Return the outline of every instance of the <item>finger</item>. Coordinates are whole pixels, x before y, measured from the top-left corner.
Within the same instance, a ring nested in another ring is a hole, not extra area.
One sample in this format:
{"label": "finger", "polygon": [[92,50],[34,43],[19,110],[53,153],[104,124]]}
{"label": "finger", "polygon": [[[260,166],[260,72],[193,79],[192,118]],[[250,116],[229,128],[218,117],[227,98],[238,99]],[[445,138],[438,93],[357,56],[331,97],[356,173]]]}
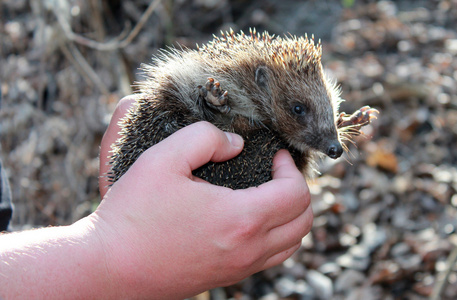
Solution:
{"label": "finger", "polygon": [[110,168],[109,164],[110,156],[111,146],[120,136],[119,134],[120,130],[119,121],[126,115],[129,109],[133,107],[133,103],[136,101],[133,95],[122,98],[119,102],[113,114],[109,125],[106,131],[103,136],[100,147],[100,156],[99,163],[100,161],[99,172],[99,189],[102,199],[109,188],[109,182],[107,176],[106,176]]}
{"label": "finger", "polygon": [[240,194],[239,199],[250,199],[250,201],[244,201],[242,208],[246,208],[248,214],[255,212],[254,214],[265,227],[268,230],[287,223],[296,218],[306,210],[310,204],[310,196],[308,187],[303,176],[297,168],[293,160],[288,151],[279,151],[273,160],[274,176],[273,180],[257,187],[244,190],[237,190]]}
{"label": "finger", "polygon": [[268,234],[266,244],[269,245],[269,248],[272,254],[281,252],[300,242],[302,239],[304,237],[311,231],[313,222],[313,212],[311,206],[309,206],[304,213],[299,216],[293,220],[285,224],[272,229]]}
{"label": "finger", "polygon": [[284,178],[293,178],[299,175],[303,176],[301,172],[297,168],[293,159],[289,152],[283,149],[277,152],[273,160],[273,168],[272,175],[273,179]]}
{"label": "finger", "polygon": [[231,133],[223,132],[213,125],[207,122],[199,122],[185,127],[153,147],[154,157],[160,157],[162,161],[171,172],[185,174],[190,177],[192,171],[202,166],[210,161],[217,162],[225,161],[234,157],[240,153],[243,147],[243,140],[239,135]]}
{"label": "finger", "polygon": [[285,250],[272,256],[266,260],[264,264],[259,271],[262,270],[268,269],[275,266],[280,264],[290,257],[301,247],[301,242],[300,242]]}

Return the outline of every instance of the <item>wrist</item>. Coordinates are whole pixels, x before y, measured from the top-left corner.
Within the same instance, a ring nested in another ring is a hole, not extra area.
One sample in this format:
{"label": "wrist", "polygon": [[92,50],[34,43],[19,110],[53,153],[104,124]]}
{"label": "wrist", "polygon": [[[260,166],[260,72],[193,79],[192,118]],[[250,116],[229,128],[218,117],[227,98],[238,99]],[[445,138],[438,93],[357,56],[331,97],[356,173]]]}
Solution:
{"label": "wrist", "polygon": [[[179,257],[175,257],[173,248],[162,244],[168,237],[157,232],[149,236],[144,232],[144,228],[150,228],[146,231],[154,232],[154,228],[140,222],[127,212],[129,208],[125,208],[124,213],[105,209],[103,203],[92,216],[95,231],[97,234],[104,253],[107,277],[112,285],[112,290],[117,290],[114,294],[114,298],[130,299],[134,298],[157,299],[182,299],[190,297],[207,289],[198,283],[200,278],[189,276],[184,277],[186,266],[179,263]],[[143,225],[143,229],[138,227]]]}
{"label": "wrist", "polygon": [[109,299],[116,299],[119,295],[116,289],[118,287],[110,271],[109,264],[109,249],[105,246],[106,242],[97,220],[93,215],[84,218],[69,226],[69,234],[74,235],[79,244],[76,250],[81,262],[79,266],[81,270],[82,275],[87,282],[81,287],[83,291],[89,292],[86,298]]}
{"label": "wrist", "polygon": [[[157,263],[149,261],[154,259],[154,253],[149,251],[145,253],[141,251],[146,249],[142,243],[147,243],[145,237],[139,236],[135,236],[138,230],[132,230],[132,225],[119,214],[98,210],[89,217],[87,226],[90,228],[92,238],[95,238],[102,254],[102,259],[104,267],[104,276],[109,284],[113,299],[147,298],[154,294],[158,298],[165,298],[163,297],[158,297],[161,284],[154,277],[159,277],[164,275],[158,270],[151,266]],[[147,247],[148,251],[154,247]],[[153,294],[150,290],[154,290]]]}

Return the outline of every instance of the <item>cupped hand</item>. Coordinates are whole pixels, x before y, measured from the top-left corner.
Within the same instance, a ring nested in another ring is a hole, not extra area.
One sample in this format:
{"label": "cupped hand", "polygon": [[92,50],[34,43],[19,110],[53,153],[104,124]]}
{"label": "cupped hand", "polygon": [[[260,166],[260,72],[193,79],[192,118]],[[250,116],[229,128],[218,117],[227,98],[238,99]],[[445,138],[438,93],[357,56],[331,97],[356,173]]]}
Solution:
{"label": "cupped hand", "polygon": [[[232,158],[241,152],[243,144],[242,138],[235,134],[222,132],[210,123],[201,122],[183,128],[160,143],[145,151],[123,176],[106,192],[106,181],[101,179],[101,192],[104,196],[103,202],[92,216],[95,228],[105,249],[108,274],[117,285],[122,296],[128,297],[135,296],[128,291],[135,291],[137,296],[172,299],[189,297],[207,289],[232,284],[254,273],[281,263],[300,247],[301,239],[310,231],[313,219],[308,188],[305,180],[288,152],[284,150],[279,151],[273,161],[273,180],[258,187],[241,190],[234,190],[210,184],[192,175],[192,171],[210,161],[224,161]],[[132,102],[131,98],[122,101],[102,142],[101,157],[107,154],[107,146],[117,138],[117,119],[125,113]]]}

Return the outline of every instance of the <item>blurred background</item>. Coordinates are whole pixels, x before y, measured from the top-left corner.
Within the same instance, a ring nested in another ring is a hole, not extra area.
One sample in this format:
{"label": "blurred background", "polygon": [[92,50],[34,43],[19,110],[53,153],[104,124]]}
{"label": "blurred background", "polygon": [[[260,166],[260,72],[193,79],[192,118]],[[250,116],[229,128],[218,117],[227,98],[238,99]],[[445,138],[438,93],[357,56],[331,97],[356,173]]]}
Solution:
{"label": "blurred background", "polygon": [[221,30],[248,31],[251,26],[278,35],[289,33],[296,35],[313,34],[323,42],[323,63],[326,70],[342,87],[344,102],[341,110],[349,113],[366,104],[380,110],[379,118],[367,127],[342,160],[321,162],[322,175],[310,182],[315,220],[312,232],[304,239],[302,248],[282,265],[255,275],[234,286],[218,289],[199,295],[198,299],[454,299],[457,295],[456,243],[457,207],[457,0],[377,1],[335,0],[312,1],[182,0],[34,0],[2,0],[0,4],[0,79],[2,98],[0,113],[1,147],[0,154],[11,185],[15,207],[12,230],[51,225],[69,224],[92,212],[100,201],[98,191],[98,154],[100,141],[118,100],[135,91],[134,82],[141,79],[140,64],[149,63],[160,48],[179,44],[191,48],[206,42]]}

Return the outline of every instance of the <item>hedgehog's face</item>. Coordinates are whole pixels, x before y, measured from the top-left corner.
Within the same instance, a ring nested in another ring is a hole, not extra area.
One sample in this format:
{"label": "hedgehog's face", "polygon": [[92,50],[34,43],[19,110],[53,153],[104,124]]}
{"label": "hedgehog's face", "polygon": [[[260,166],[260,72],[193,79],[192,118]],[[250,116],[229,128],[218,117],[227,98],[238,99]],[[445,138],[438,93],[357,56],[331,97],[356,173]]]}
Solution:
{"label": "hedgehog's face", "polygon": [[310,94],[312,95],[303,94],[300,98],[284,99],[285,105],[281,108],[284,112],[284,116],[288,115],[288,119],[286,119],[278,125],[283,128],[287,128],[287,140],[293,147],[303,152],[307,152],[311,149],[319,151],[334,159],[339,157],[343,154],[343,149],[338,138],[337,129],[335,125],[333,109],[331,102],[327,95],[323,94]]}
{"label": "hedgehog's face", "polygon": [[339,157],[343,154],[343,149],[340,143],[334,117],[334,105],[338,105],[331,98],[333,93],[327,89],[329,85],[321,75],[312,76],[303,76],[303,74],[273,74],[267,69],[258,68],[256,76],[256,82],[265,89],[268,89],[271,99],[271,118],[273,125],[288,143],[294,148],[304,153],[312,150],[316,150],[325,154],[334,159]]}

